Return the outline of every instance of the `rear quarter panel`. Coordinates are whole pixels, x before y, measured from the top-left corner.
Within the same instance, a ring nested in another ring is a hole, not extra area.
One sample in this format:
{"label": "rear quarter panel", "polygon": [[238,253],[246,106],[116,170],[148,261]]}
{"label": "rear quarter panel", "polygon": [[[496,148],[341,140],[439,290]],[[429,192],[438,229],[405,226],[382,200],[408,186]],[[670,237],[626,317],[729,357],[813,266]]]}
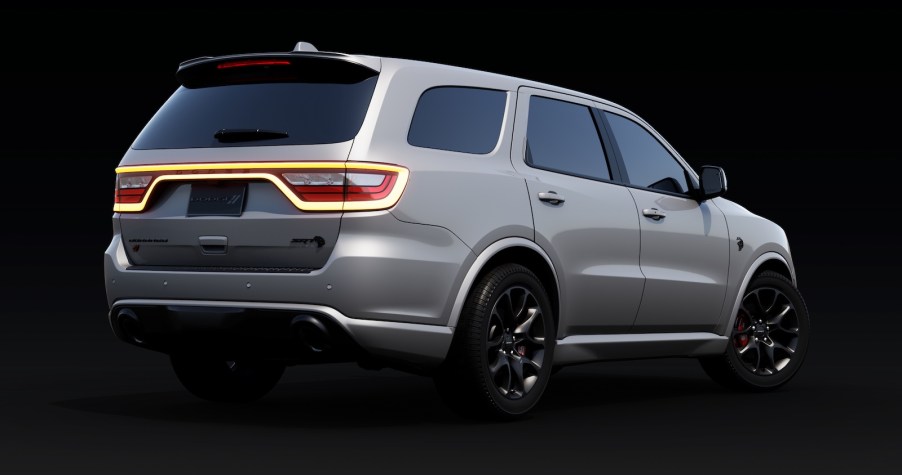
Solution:
{"label": "rear quarter panel", "polygon": [[[400,201],[391,211],[398,219],[406,222],[439,226],[450,230],[477,254],[494,242],[505,237],[534,238],[532,217],[525,181],[513,171],[509,158],[516,99],[512,80],[503,76],[445,66],[395,60],[384,65],[368,115],[350,153],[349,160],[391,163],[407,167],[411,171],[408,185]],[[494,149],[487,154],[480,155],[416,147],[409,144],[407,138],[412,117],[421,94],[426,90],[438,86],[458,86],[497,89],[507,92],[507,102],[499,139]]]}

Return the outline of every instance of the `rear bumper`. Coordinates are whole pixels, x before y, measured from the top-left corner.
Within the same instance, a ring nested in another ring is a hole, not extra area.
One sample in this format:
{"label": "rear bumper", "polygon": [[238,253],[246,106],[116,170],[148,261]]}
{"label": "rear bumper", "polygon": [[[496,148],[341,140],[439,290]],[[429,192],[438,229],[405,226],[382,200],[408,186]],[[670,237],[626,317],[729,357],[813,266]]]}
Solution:
{"label": "rear bumper", "polygon": [[[245,352],[258,357],[281,359],[296,363],[330,361],[338,359],[376,360],[401,369],[421,370],[433,367],[445,359],[454,330],[448,326],[453,300],[475,255],[451,232],[441,227],[403,223],[387,212],[352,213],[342,219],[342,230],[325,267],[305,273],[251,272],[206,272],[160,268],[153,270],[131,266],[114,218],[114,236],[104,256],[106,290],[112,327],[120,338],[142,347],[168,353],[198,349],[228,353]],[[297,334],[298,317],[308,317],[329,328],[340,350],[327,355],[305,353]],[[141,339],[127,335],[118,321],[122,309],[129,309],[140,322]]]}
{"label": "rear bumper", "polygon": [[398,367],[415,371],[427,371],[439,365],[445,359],[453,334],[453,329],[445,326],[356,319],[352,319],[329,307],[317,305],[226,301],[124,299],[114,302],[109,315],[110,323],[115,334],[124,341],[145,348],[166,353],[193,351],[216,352],[226,356],[249,355],[260,358],[278,359],[291,363],[310,363],[351,360]]}
{"label": "rear bumper", "polygon": [[452,232],[440,227],[401,222],[388,212],[352,213],[342,218],[341,231],[325,267],[305,273],[231,271],[205,272],[192,268],[185,269],[136,267],[129,260],[114,217],[114,236],[103,258],[107,299],[110,307],[124,299],[223,301],[243,303],[235,305],[246,307],[251,302],[265,302],[282,305],[306,304],[331,308],[345,316],[355,319],[447,326],[459,285],[476,256]]}

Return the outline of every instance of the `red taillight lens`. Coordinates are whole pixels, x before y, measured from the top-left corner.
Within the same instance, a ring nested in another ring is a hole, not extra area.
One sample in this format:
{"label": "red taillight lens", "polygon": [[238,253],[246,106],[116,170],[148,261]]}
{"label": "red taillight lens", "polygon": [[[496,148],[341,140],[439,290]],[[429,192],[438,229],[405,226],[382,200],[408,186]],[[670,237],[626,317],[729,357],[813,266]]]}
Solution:
{"label": "red taillight lens", "polygon": [[[305,201],[314,202],[375,202],[388,198],[398,180],[399,172],[391,170],[377,170],[349,168],[346,172],[339,170],[318,170],[310,172],[303,172],[283,173],[283,177],[291,184],[298,197]],[[364,209],[365,203],[351,208]],[[378,205],[372,209],[380,209]]]}
{"label": "red taillight lens", "polygon": [[343,170],[329,170],[315,170],[307,172],[301,172],[283,173],[282,175],[288,183],[292,185],[294,191],[298,197],[305,201],[312,202],[339,202],[343,200],[345,181],[345,174]]}
{"label": "red taillight lens", "polygon": [[152,175],[128,174],[117,174],[115,194],[114,202],[118,204],[128,204],[141,203],[148,188],[148,187],[152,183],[154,176]]}
{"label": "red taillight lens", "polygon": [[256,59],[258,60],[240,60],[221,63],[217,65],[217,69],[227,69],[240,67],[259,66],[272,66],[289,65],[291,64],[289,60]]}
{"label": "red taillight lens", "polygon": [[367,171],[365,172],[359,171],[349,172],[347,178],[347,194],[345,198],[346,201],[374,201],[386,198],[391,192],[398,178],[398,173],[389,171]]}

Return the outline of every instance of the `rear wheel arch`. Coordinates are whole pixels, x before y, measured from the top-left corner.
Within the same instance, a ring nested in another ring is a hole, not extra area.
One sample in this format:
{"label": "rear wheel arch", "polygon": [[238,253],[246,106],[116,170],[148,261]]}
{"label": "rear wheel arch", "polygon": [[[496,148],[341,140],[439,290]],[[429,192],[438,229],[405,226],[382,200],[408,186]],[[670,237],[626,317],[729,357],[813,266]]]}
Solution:
{"label": "rear wheel arch", "polygon": [[550,301],[555,328],[560,328],[559,322],[560,312],[560,295],[557,275],[550,258],[536,243],[523,238],[506,238],[493,243],[481,252],[468,271],[458,291],[447,326],[456,327],[465,301],[474,285],[482,279],[487,273],[501,265],[508,263],[520,264],[534,273],[544,287]]}

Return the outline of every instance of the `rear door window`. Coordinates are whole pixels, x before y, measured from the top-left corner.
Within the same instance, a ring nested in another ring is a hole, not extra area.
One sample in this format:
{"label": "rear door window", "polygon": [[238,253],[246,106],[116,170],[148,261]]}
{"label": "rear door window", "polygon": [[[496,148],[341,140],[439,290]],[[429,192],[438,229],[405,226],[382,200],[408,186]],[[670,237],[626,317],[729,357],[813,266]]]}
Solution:
{"label": "rear door window", "polygon": [[585,178],[610,180],[611,176],[604,150],[591,109],[586,106],[538,96],[533,96],[530,100],[528,117],[526,162],[533,167]]}

